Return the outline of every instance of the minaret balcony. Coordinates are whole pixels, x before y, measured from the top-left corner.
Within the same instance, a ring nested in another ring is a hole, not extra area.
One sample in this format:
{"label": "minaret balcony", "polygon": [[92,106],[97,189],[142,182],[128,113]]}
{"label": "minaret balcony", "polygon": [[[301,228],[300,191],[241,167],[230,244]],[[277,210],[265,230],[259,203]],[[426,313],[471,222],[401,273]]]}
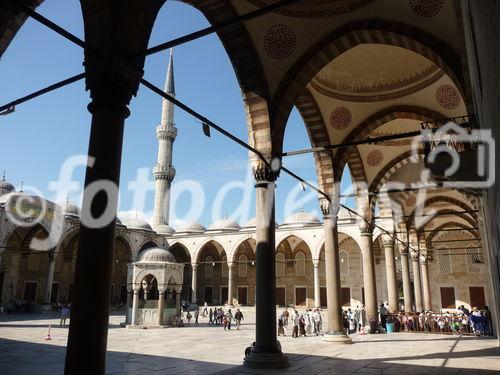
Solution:
{"label": "minaret balcony", "polygon": [[170,166],[164,166],[157,164],[156,164],[153,169],[153,174],[156,180],[161,179],[165,179],[171,181],[172,181],[176,173],[176,169],[174,167]]}
{"label": "minaret balcony", "polygon": [[173,125],[171,126],[167,126],[159,125],[157,128],[156,135],[157,133],[157,138],[160,140],[174,140],[177,136],[177,127],[176,129]]}

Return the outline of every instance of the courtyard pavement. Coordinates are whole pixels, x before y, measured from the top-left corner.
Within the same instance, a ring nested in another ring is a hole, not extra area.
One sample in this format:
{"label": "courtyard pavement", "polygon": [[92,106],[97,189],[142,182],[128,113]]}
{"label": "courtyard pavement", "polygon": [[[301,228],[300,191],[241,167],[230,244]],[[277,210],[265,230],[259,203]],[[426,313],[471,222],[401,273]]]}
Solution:
{"label": "courtyard pavement", "polygon": [[[283,350],[290,359],[290,368],[282,371],[252,370],[241,366],[245,348],[254,340],[254,310],[246,307],[243,311],[245,319],[240,331],[224,331],[222,327],[206,325],[207,319],[201,318],[199,326],[192,325],[182,328],[152,329],[132,329],[120,328],[119,323],[124,321],[124,316],[111,316],[110,321],[107,364],[107,374],[232,374],[270,374],[287,373],[312,375],[325,374],[500,374],[500,350],[496,339],[413,333],[402,333],[371,335],[353,335],[353,345],[342,345],[323,342],[320,337],[291,338],[291,328],[285,337],[279,337]],[[62,374],[68,329],[58,327],[58,320],[56,315],[10,315],[0,314],[0,375],[28,375]],[[52,324],[51,341],[45,341],[48,324]]]}

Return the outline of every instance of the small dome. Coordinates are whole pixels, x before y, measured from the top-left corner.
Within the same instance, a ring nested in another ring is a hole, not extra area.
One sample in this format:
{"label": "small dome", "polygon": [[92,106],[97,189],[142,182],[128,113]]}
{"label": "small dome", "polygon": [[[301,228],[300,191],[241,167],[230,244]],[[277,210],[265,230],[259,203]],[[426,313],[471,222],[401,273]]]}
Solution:
{"label": "small dome", "polygon": [[0,196],[13,192],[15,192],[15,186],[5,180],[5,178],[3,178],[0,182]]}
{"label": "small dome", "polygon": [[162,224],[154,227],[154,231],[158,234],[163,235],[171,235],[175,233],[175,230],[167,224]]}
{"label": "small dome", "polygon": [[237,231],[241,229],[240,225],[233,220],[229,218],[225,218],[221,220],[218,220],[211,224],[208,228],[209,231]]}
{"label": "small dome", "polygon": [[160,248],[155,247],[144,250],[139,256],[139,262],[144,263],[149,263],[166,262],[175,263],[176,261],[174,255],[168,250],[162,249]]}
{"label": "small dome", "polygon": [[80,215],[80,208],[77,206],[68,202],[67,202],[63,205],[62,210],[63,208],[63,214],[66,215],[70,216],[79,217]]}
{"label": "small dome", "polygon": [[207,230],[203,225],[198,223],[194,221],[191,222],[180,227],[177,231],[177,233],[203,233]]}
{"label": "small dome", "polygon": [[314,215],[303,211],[302,211],[292,214],[286,218],[283,224],[283,225],[298,226],[302,226],[317,225],[321,224],[320,220]]}
{"label": "small dome", "polygon": [[138,218],[132,218],[125,221],[124,224],[127,228],[132,229],[147,231],[153,231],[152,226],[151,228],[150,224],[143,220]]}

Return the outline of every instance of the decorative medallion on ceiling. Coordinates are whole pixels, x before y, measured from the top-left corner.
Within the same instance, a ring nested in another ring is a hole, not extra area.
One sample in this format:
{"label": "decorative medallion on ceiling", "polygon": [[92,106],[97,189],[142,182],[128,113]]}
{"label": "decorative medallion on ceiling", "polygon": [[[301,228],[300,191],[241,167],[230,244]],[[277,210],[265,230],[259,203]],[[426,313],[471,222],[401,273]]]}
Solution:
{"label": "decorative medallion on ceiling", "polygon": [[436,99],[440,106],[445,109],[449,110],[453,110],[459,107],[461,102],[461,98],[460,94],[456,88],[448,84],[446,84],[439,87],[436,91]]}
{"label": "decorative medallion on ceiling", "polygon": [[382,162],[384,158],[383,152],[377,149],[369,152],[366,159],[367,163],[370,167],[375,167],[379,166]]}
{"label": "decorative medallion on ceiling", "polygon": [[410,0],[409,2],[412,9],[414,13],[423,18],[431,18],[435,16],[440,13],[444,5],[445,0]]}
{"label": "decorative medallion on ceiling", "polygon": [[330,124],[334,129],[339,130],[343,130],[347,128],[351,124],[352,118],[352,114],[348,107],[343,106],[339,106],[333,110],[330,116]]}
{"label": "decorative medallion on ceiling", "polygon": [[268,56],[274,59],[279,61],[284,60],[288,57],[295,51],[297,40],[295,32],[288,26],[284,24],[276,24],[271,27],[264,35],[264,48]]}
{"label": "decorative medallion on ceiling", "polygon": [[[274,12],[286,16],[304,18],[319,18],[332,17],[353,12],[369,4],[374,2],[374,0],[301,0],[295,4],[281,8]],[[275,3],[278,0],[246,0],[250,3],[258,7],[261,7]]]}

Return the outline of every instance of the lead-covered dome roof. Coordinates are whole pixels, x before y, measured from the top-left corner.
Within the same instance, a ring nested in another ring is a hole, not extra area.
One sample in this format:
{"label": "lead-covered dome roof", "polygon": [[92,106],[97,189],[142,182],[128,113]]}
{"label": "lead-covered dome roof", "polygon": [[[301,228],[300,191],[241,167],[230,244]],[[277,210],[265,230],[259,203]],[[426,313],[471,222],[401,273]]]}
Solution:
{"label": "lead-covered dome roof", "polygon": [[237,231],[241,229],[240,225],[233,220],[229,218],[225,218],[221,220],[218,220],[211,224],[208,228],[209,231]]}
{"label": "lead-covered dome roof", "polygon": [[178,228],[177,233],[193,233],[191,234],[199,233],[203,233],[207,230],[206,227],[199,223],[195,221],[191,221],[191,222],[184,225]]}
{"label": "lead-covered dome roof", "polygon": [[302,211],[291,214],[285,220],[282,225],[285,226],[289,225],[292,226],[298,225],[302,226],[317,225],[321,224],[320,220],[314,215],[310,213]]}
{"label": "lead-covered dome roof", "polygon": [[144,220],[137,218],[130,218],[132,219],[125,220],[124,223],[125,226],[130,229],[140,230],[149,231],[153,231],[151,225]]}
{"label": "lead-covered dome roof", "polygon": [[155,247],[144,250],[139,256],[139,263],[153,263],[164,262],[175,263],[176,261],[174,255],[168,250],[156,247]]}

